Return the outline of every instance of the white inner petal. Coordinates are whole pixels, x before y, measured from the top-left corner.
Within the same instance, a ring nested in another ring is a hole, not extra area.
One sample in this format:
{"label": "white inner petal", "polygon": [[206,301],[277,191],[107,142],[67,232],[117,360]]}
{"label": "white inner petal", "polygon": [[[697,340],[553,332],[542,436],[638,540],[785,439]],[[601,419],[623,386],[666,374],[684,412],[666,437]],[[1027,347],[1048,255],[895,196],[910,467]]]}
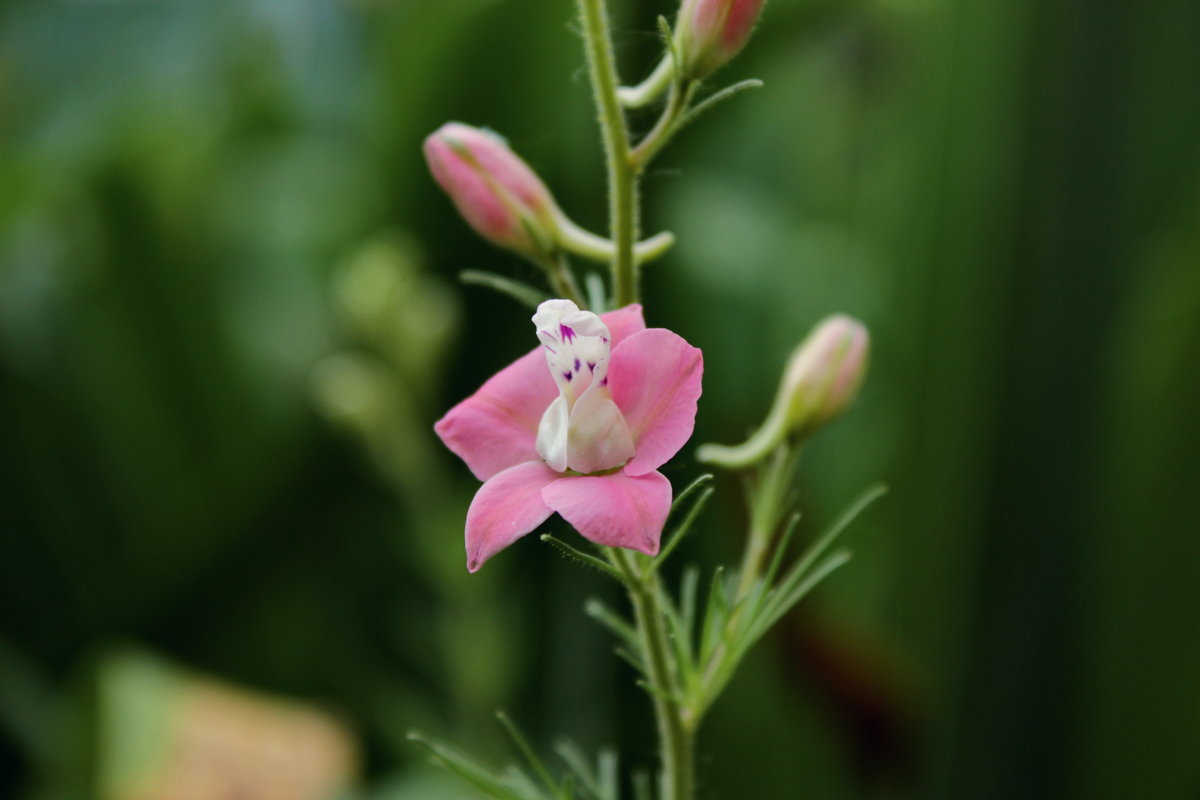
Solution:
{"label": "white inner petal", "polygon": [[548,366],[562,395],[566,400],[569,410],[574,407],[575,400],[595,382],[604,383],[611,349],[609,330],[596,314],[581,310],[570,300],[550,300],[541,304],[532,319],[546,356]]}
{"label": "white inner petal", "polygon": [[561,472],[569,467],[580,472],[595,472],[618,466],[633,456],[634,448],[631,436],[622,414],[613,402],[607,386],[607,371],[611,348],[611,334],[604,322],[594,313],[582,310],[569,300],[550,300],[541,304],[532,318],[550,370],[561,394],[544,412],[537,434],[537,451],[551,468]]}

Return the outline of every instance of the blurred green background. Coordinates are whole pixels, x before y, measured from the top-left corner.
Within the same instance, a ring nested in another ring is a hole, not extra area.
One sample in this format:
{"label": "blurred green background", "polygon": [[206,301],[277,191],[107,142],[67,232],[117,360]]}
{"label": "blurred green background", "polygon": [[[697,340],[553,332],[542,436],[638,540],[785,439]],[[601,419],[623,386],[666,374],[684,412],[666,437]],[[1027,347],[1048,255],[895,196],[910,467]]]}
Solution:
{"label": "blurred green background", "polygon": [[[497,128],[544,177],[566,211],[591,229],[604,230],[603,167],[569,0],[47,2],[11,0],[0,8],[0,797],[33,798],[108,796],[106,677],[133,653],[329,710],[359,741],[363,798],[470,797],[465,787],[429,767],[403,736],[415,726],[464,744],[495,764],[512,756],[491,713],[506,706],[544,750],[562,733],[590,748],[619,743],[626,765],[653,760],[650,711],[606,635],[579,613],[588,595],[620,601],[602,577],[565,562],[531,536],[470,577],[464,569],[460,525],[476,481],[431,435],[432,420],[534,342],[524,308],[453,278],[464,267],[537,278],[530,268],[476,240],[426,174],[419,142],[448,118]],[[849,535],[857,557],[758,650],[702,731],[699,758],[703,798],[1200,798],[1200,304],[1200,4],[1022,0],[772,0],[749,47],[713,84],[760,76],[767,86],[729,102],[683,133],[645,180],[646,230],[675,230],[679,245],[645,275],[647,315],[705,349],[707,373],[695,441],[736,441],[764,415],[787,350],[825,313],[844,310],[865,320],[874,333],[873,369],[858,405],[807,450],[800,489],[809,534],[875,479],[893,490]],[[679,561],[734,558],[742,516],[737,480],[725,479]],[[655,15],[675,13],[671,2],[613,3],[623,77],[641,78],[656,59]],[[686,449],[668,473],[678,489],[700,471]],[[145,736],[122,716],[119,736]]]}

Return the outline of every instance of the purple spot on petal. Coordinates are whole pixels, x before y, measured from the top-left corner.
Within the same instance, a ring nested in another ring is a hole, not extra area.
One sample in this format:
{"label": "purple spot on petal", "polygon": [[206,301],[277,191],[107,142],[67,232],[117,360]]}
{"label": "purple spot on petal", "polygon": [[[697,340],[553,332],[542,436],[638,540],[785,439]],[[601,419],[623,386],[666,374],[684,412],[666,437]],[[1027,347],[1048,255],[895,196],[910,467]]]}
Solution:
{"label": "purple spot on petal", "polygon": [[601,382],[601,386],[607,386],[608,382],[608,380],[607,375]]}
{"label": "purple spot on petal", "polygon": [[588,365],[590,371],[594,372],[596,366],[596,362],[590,362],[589,360]]}
{"label": "purple spot on petal", "polygon": [[576,358],[574,361],[574,369],[575,371],[579,371],[581,367],[581,364],[580,359]]}
{"label": "purple spot on petal", "polygon": [[600,336],[602,342],[607,344],[609,341],[608,337]]}
{"label": "purple spot on petal", "polygon": [[560,328],[561,334],[564,340],[569,342],[573,340],[576,335],[573,329],[569,326],[560,324]]}
{"label": "purple spot on petal", "polygon": [[573,378],[573,373],[569,371],[565,371],[562,373],[565,379],[565,380],[569,381]]}

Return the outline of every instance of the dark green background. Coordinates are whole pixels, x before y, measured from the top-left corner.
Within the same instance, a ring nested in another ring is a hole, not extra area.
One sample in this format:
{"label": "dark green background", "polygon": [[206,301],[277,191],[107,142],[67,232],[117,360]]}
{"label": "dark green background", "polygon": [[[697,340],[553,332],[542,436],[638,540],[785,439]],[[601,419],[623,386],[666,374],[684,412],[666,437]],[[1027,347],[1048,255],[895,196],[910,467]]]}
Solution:
{"label": "dark green background", "polygon": [[[427,432],[439,413],[533,343],[527,310],[478,288],[449,289],[458,269],[479,268],[536,279],[530,268],[476,240],[426,175],[420,139],[448,118],[502,131],[581,224],[604,229],[601,153],[569,0],[176,1],[160,3],[7,2],[0,20],[0,796],[85,797],[94,771],[94,672],[115,649],[140,646],[212,675],[336,708],[366,743],[364,797],[462,797],[458,784],[438,790],[402,734],[415,725],[470,745],[496,763],[509,755],[490,714],[504,704],[543,746],[564,732],[589,747],[616,741],[628,764],[652,759],[649,712],[603,632],[578,613],[584,597],[613,590],[530,539],[468,578],[462,564],[461,519],[476,482]],[[646,230],[673,229],[680,243],[645,275],[646,314],[704,349],[707,367],[696,440],[736,441],[764,415],[786,352],[825,313],[845,310],[873,330],[873,369],[857,406],[807,450],[799,489],[809,534],[873,480],[893,490],[849,535],[857,558],[763,645],[717,707],[699,742],[702,797],[1193,798],[1200,796],[1200,368],[1200,3],[1068,0],[771,0],[749,49],[713,83],[760,76],[767,86],[729,102],[683,133],[645,180]],[[394,241],[410,275],[387,333],[348,321],[331,288],[346,258],[374,241]],[[332,353],[370,354],[394,400],[364,426],[338,424],[314,402],[314,371]],[[736,556],[741,521],[737,481],[721,478],[718,499],[679,558],[709,564]],[[644,75],[655,58],[654,16],[674,12],[666,3],[615,3],[619,57],[627,80]],[[699,471],[686,449],[668,474],[678,488]],[[452,338],[417,335],[441,319]]]}

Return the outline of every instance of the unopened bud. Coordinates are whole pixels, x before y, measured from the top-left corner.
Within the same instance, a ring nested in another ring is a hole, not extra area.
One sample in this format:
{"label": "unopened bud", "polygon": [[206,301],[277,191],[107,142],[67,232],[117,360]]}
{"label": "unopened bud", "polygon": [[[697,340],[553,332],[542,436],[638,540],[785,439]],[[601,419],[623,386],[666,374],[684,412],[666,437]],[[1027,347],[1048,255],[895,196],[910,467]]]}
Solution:
{"label": "unopened bud", "polygon": [[428,165],[435,179],[451,198],[462,215],[475,231],[495,245],[532,257],[542,257],[554,249],[557,207],[547,187],[526,163],[510,149],[502,137],[490,131],[454,122],[445,124],[425,140],[424,151]]}
{"label": "unopened bud", "polygon": [[676,26],[675,43],[681,62],[681,68],[684,78],[698,80],[703,79],[733,58],[742,49],[752,32],[764,4],[764,0],[683,0]]}
{"label": "unopened bud", "polygon": [[860,322],[844,315],[833,315],[823,320],[793,352],[788,364],[780,391],[780,399],[787,397],[787,426],[790,432],[809,430],[824,424],[841,413],[855,397],[866,372],[869,341],[867,330]]}
{"label": "unopened bud", "polygon": [[741,468],[760,461],[787,439],[807,436],[843,412],[854,399],[866,373],[869,347],[869,334],[859,321],[844,315],[833,315],[821,321],[791,355],[772,408],[764,424],[743,444],[733,447],[711,444],[702,445],[696,456],[702,461],[730,468]]}

